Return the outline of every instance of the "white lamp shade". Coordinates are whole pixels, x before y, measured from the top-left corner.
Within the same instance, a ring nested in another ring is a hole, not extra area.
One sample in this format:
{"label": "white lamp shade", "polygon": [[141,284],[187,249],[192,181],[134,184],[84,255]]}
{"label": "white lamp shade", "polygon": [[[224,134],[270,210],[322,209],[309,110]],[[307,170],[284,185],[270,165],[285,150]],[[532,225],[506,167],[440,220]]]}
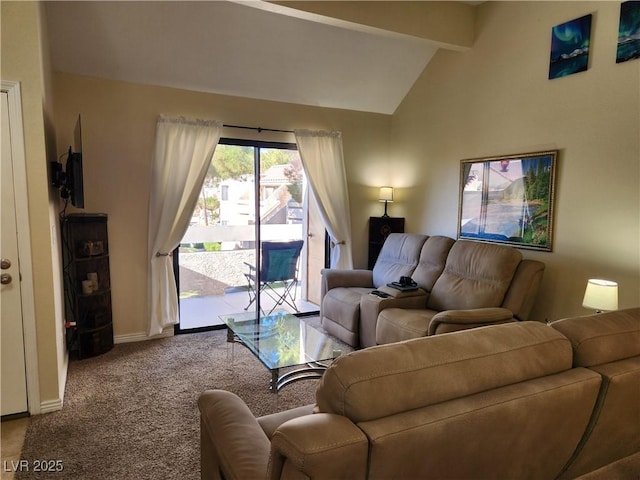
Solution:
{"label": "white lamp shade", "polygon": [[380,187],[379,196],[379,201],[382,202],[393,202],[393,188],[391,187]]}
{"label": "white lamp shade", "polygon": [[616,282],[600,279],[589,279],[586,288],[582,305],[586,308],[591,308],[600,311],[610,311],[618,309],[618,286]]}

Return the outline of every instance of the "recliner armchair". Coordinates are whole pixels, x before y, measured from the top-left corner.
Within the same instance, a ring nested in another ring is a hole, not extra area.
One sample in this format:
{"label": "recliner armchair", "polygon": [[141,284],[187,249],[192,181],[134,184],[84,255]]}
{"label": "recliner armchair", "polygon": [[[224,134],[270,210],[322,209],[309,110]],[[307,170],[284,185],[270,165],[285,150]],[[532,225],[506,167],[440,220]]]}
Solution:
{"label": "recliner armchair", "polygon": [[198,401],[201,417],[201,470],[203,479],[309,479],[454,478],[458,479],[501,478],[569,479],[611,465],[612,469],[597,478],[614,478],[615,462],[631,460],[637,473],[640,448],[640,416],[638,383],[640,371],[640,308],[556,322],[549,326],[539,322],[519,322],[406,341],[357,351],[338,357],[326,371],[316,389],[316,403],[255,419],[245,402],[233,393],[217,390],[203,392]]}
{"label": "recliner armchair", "polygon": [[[323,269],[321,315],[322,325],[330,334],[355,347],[365,347],[445,332],[528,319],[544,270],[544,263],[523,258],[520,251],[512,247],[464,240],[454,240],[448,237],[393,233],[387,239],[372,271]],[[398,280],[400,276],[411,276],[420,289],[410,292],[401,292],[385,285]],[[380,298],[369,294],[374,288],[390,294],[389,298]]]}

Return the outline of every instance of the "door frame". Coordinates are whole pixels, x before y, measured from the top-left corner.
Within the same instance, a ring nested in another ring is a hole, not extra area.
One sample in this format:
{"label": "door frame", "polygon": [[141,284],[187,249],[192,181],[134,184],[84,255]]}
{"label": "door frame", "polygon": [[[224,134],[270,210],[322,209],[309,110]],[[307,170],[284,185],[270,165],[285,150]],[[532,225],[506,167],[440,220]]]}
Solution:
{"label": "door frame", "polygon": [[23,328],[28,412],[33,415],[41,413],[38,365],[35,308],[35,298],[33,286],[33,269],[31,251],[31,239],[28,208],[26,161],[23,126],[21,94],[20,82],[1,80],[1,91],[6,93],[8,98],[8,114],[11,127],[10,133],[13,171],[14,193],[16,217],[16,226],[18,243],[27,247],[19,250],[20,281],[22,304]]}
{"label": "door frame", "polygon": [[[255,184],[255,211],[259,212],[260,167],[258,149],[271,149],[294,150],[299,152],[297,143],[293,142],[270,141],[246,139],[231,137],[220,137],[218,144],[245,147],[250,147],[254,149],[254,175],[256,179]],[[183,329],[178,322],[174,327],[174,335],[194,333],[226,328],[224,325],[207,326]],[[173,252],[173,268],[178,300],[178,304],[180,304],[179,251],[179,244]],[[255,223],[256,247],[256,265],[260,265],[260,231],[261,223],[257,214]],[[306,261],[301,263],[301,291],[303,295],[303,299],[306,298],[306,290],[308,282]],[[328,248],[329,244],[328,236],[325,229],[325,268],[328,264],[329,252]],[[308,233],[307,216],[305,207],[302,236],[304,240]],[[297,316],[304,316],[317,315],[318,311],[295,314]],[[308,254],[308,242],[306,241],[302,251],[305,258]],[[260,308],[258,296],[256,306],[256,311]]]}

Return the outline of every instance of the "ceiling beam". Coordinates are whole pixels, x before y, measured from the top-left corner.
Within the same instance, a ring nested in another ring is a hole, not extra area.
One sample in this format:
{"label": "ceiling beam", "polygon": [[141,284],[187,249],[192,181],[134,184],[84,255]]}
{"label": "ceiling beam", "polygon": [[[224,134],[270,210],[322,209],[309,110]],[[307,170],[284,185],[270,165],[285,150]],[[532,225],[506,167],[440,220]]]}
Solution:
{"label": "ceiling beam", "polygon": [[437,1],[293,1],[245,2],[240,0],[243,4],[313,21],[380,34],[395,34],[414,37],[433,43],[436,47],[460,51],[465,51],[472,47],[474,39],[475,6],[465,2]]}

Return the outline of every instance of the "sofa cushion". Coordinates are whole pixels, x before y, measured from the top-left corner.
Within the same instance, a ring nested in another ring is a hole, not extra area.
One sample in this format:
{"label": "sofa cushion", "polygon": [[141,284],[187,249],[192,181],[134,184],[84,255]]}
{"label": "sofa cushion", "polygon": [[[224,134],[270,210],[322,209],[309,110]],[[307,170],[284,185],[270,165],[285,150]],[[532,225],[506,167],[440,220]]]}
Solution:
{"label": "sofa cushion", "polygon": [[522,322],[486,327],[443,335],[439,335],[369,348],[338,357],[324,374],[317,387],[316,398],[319,412],[334,413],[346,416],[355,422],[366,421],[531,379],[560,372],[571,368],[572,352],[569,340],[555,330],[539,322]]}
{"label": "sofa cushion", "polygon": [[358,424],[370,439],[369,478],[420,479],[555,479],[570,456],[580,439],[589,420],[600,383],[599,376],[585,369],[571,369],[563,372],[471,395]]}
{"label": "sofa cushion", "polygon": [[640,307],[593,315],[564,319],[553,322],[551,326],[565,335],[571,341],[574,351],[574,366],[580,366],[589,367],[624,359],[640,355]]}
{"label": "sofa cushion", "polygon": [[425,242],[421,250],[418,264],[413,273],[412,278],[422,288],[428,292],[431,291],[436,281],[444,269],[449,252],[455,241],[451,238],[443,236],[431,236]]}
{"label": "sofa cushion", "polygon": [[441,311],[448,310],[494,307],[501,306],[516,270],[522,258],[522,254],[514,248],[504,246],[461,240],[457,240],[450,250],[444,270],[433,287],[427,306],[428,308]]}
{"label": "sofa cushion", "polygon": [[422,309],[411,309],[391,308],[380,311],[376,328],[376,343],[379,345],[403,341],[427,336],[431,319],[437,312],[432,310]]}
{"label": "sofa cushion", "polygon": [[410,234],[392,233],[386,239],[381,250],[373,269],[373,285],[378,288],[394,281],[398,281],[401,276],[412,276],[417,265],[421,250],[428,236],[420,234]]}

